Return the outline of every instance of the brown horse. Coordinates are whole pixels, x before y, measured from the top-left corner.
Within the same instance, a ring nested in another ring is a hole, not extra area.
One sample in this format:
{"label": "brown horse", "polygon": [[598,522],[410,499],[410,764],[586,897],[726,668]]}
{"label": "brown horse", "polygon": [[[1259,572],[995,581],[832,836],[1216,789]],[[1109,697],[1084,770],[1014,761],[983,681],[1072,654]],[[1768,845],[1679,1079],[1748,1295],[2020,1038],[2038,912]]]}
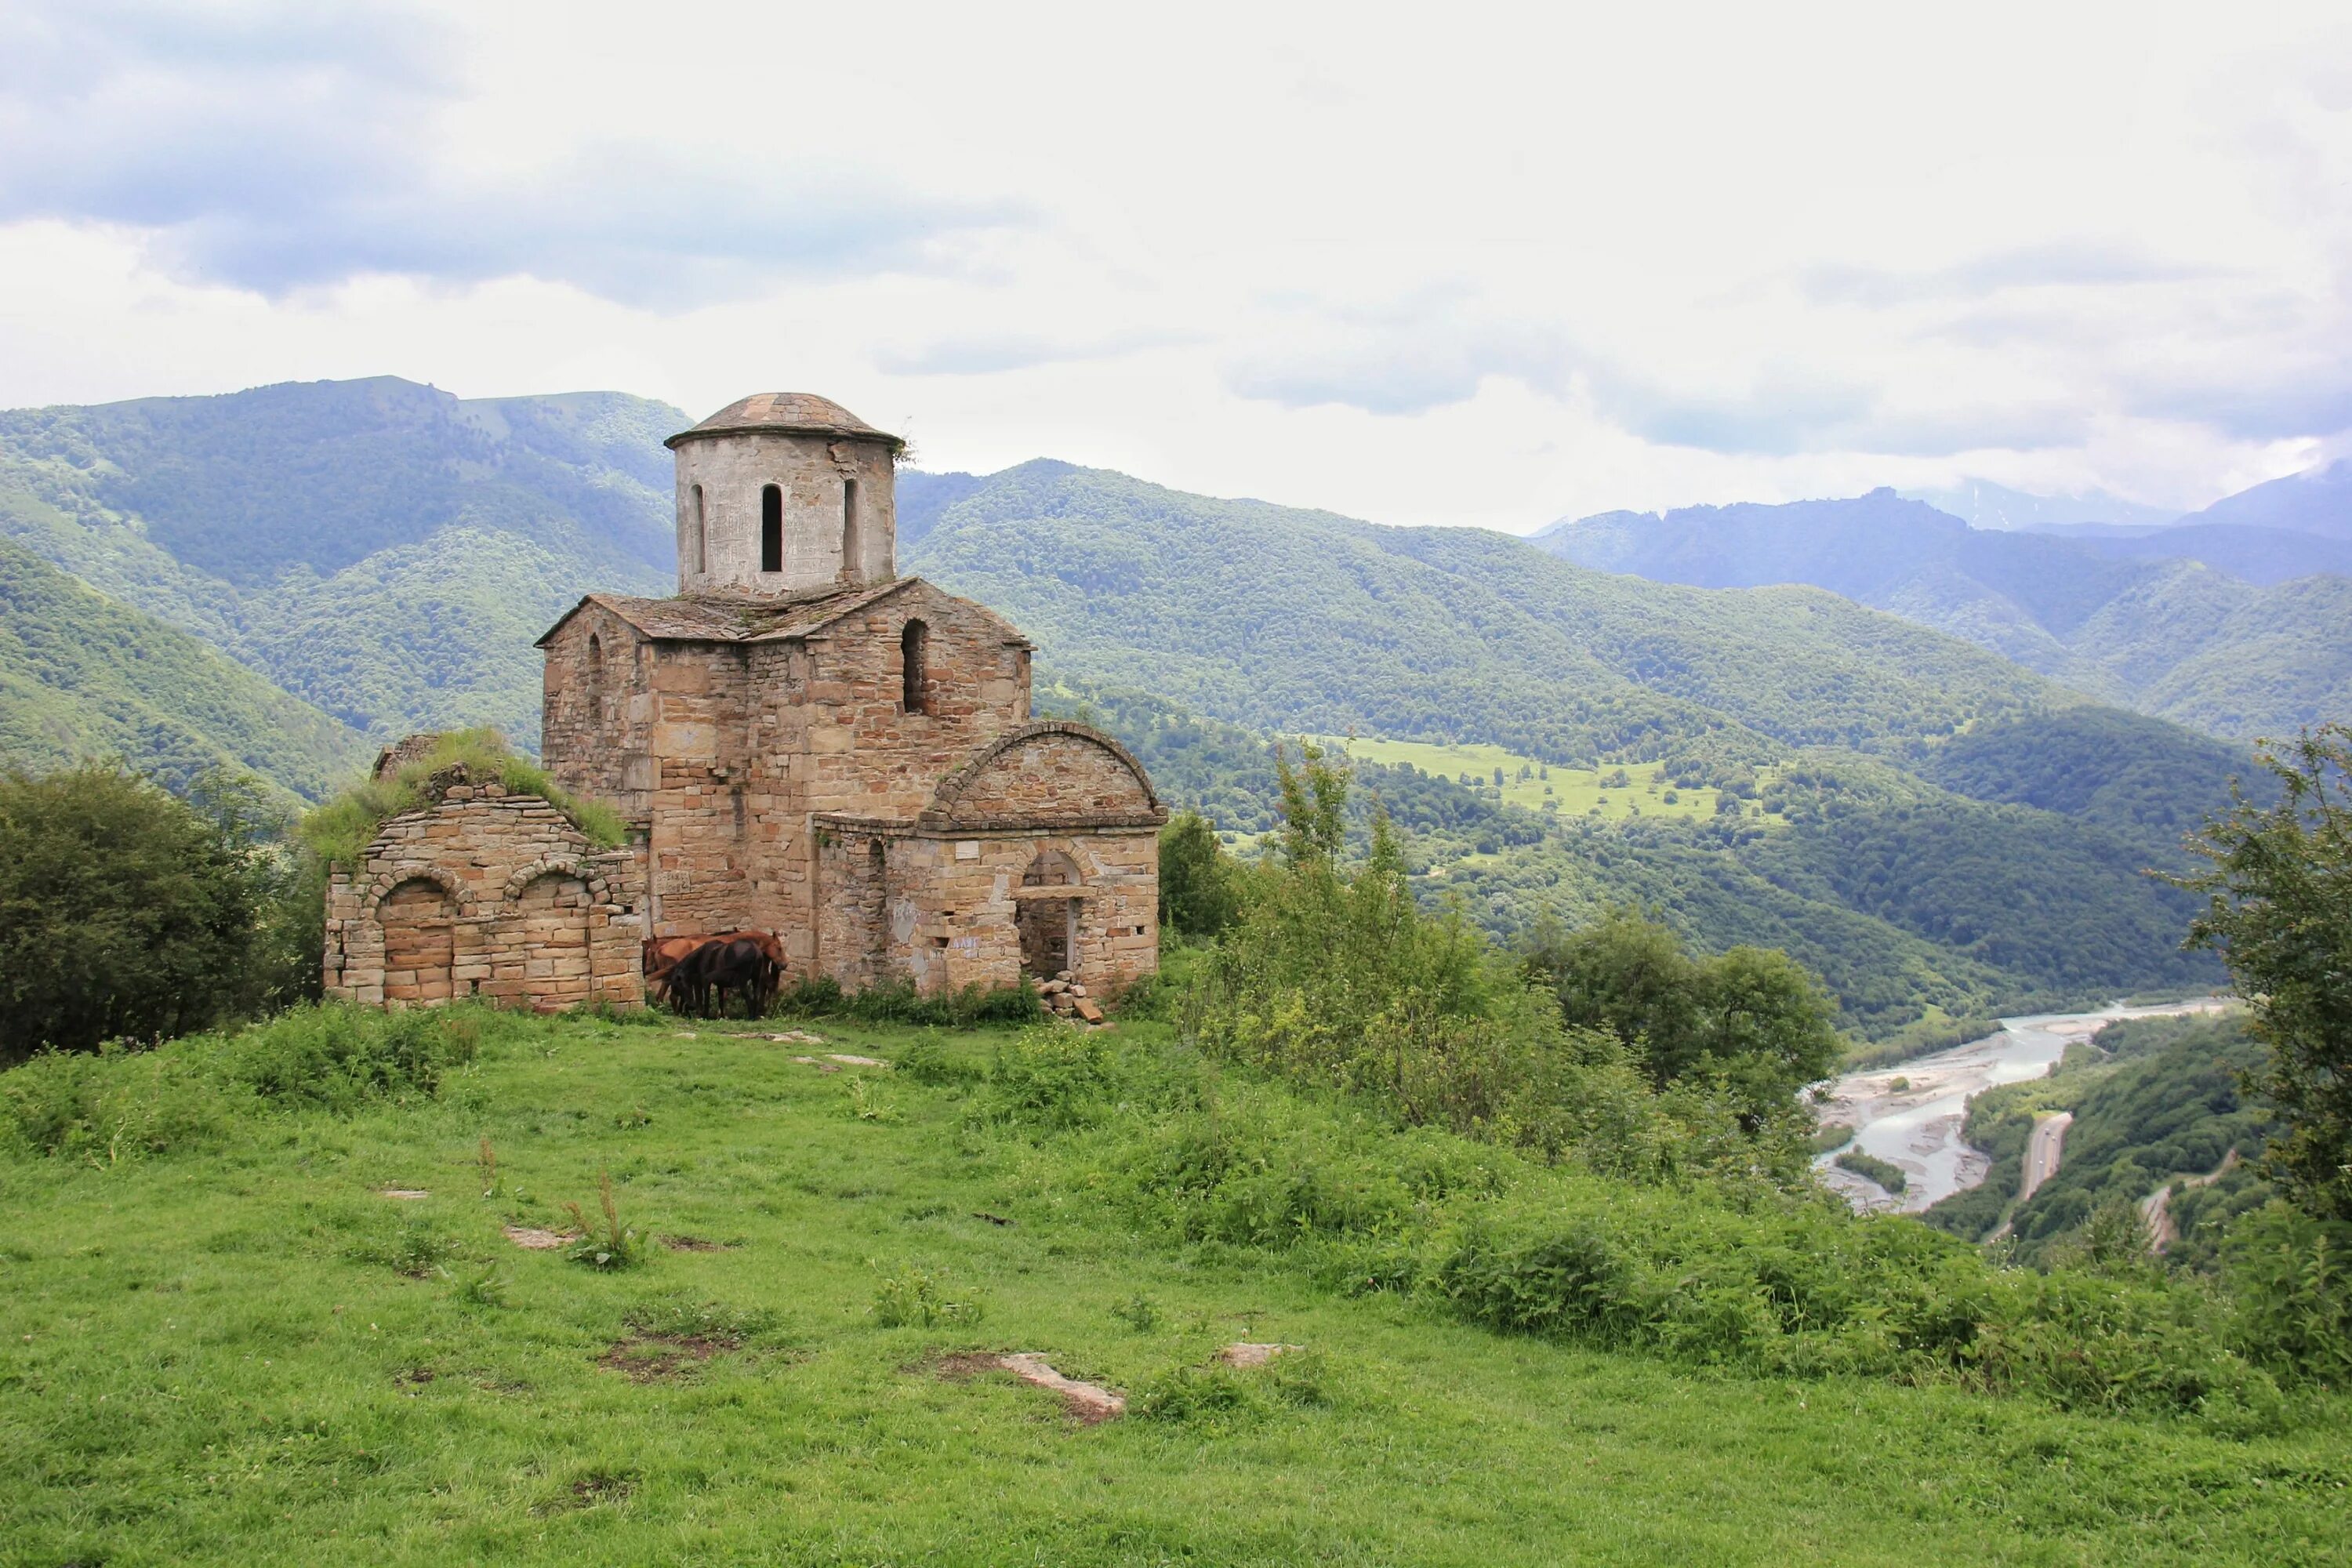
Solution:
{"label": "brown horse", "polygon": [[748,936],[706,940],[670,971],[667,991],[688,1010],[703,1016],[724,1017],[730,994],[743,997],[748,1019],[761,1017],[772,1001],[780,969],[760,942]]}
{"label": "brown horse", "polygon": [[706,935],[684,935],[646,939],[643,943],[643,975],[650,994],[681,1011],[702,1012],[706,1000],[701,984],[688,985],[688,976],[678,973],[682,963],[708,944],[748,941],[755,943],[772,968],[762,989],[764,1001],[771,1001],[786,968],[783,945],[773,932],[752,929],[735,928]]}

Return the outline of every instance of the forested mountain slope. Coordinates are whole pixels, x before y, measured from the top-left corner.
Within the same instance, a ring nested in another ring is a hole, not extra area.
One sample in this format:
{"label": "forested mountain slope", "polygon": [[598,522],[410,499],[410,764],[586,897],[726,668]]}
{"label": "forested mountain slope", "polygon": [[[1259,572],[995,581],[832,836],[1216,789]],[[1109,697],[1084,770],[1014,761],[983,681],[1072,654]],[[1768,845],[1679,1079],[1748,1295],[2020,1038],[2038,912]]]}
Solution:
{"label": "forested mountain slope", "polygon": [[[2099,698],[2234,739],[2284,734],[2352,709],[2352,579],[2321,575],[2263,587],[2191,558],[2130,559],[2179,532],[2183,552],[2210,532],[2234,547],[2208,552],[2223,561],[2276,558],[2273,543],[2231,528],[2165,531],[2127,542],[1979,529],[1885,489],[1853,500],[1683,509],[1660,515],[1614,512],[1553,525],[1531,542],[1558,555],[1600,570],[1709,587],[1806,582],[1966,639]],[[2331,560],[2332,543],[2314,537],[2304,553]]]}
{"label": "forested mountain slope", "polygon": [[1200,712],[1267,730],[1490,740],[1558,763],[1683,754],[1757,763],[1805,744],[1887,747],[1951,731],[1978,718],[2069,705],[2080,698],[1961,642],[1803,587],[1721,595],[1613,576],[1547,557],[1517,540],[1473,530],[1383,528],[1321,512],[1188,495],[1109,472],[1039,460],[996,475],[944,510],[932,531],[902,552],[902,565],[1002,610],[1035,639],[1049,668],[1157,692]]}
{"label": "forested mountain slope", "polygon": [[0,413],[0,532],[112,596],[193,633],[352,726],[379,734],[484,721],[535,744],[541,677],[530,638],[588,588],[662,593],[673,581],[671,466],[659,440],[689,421],[668,405],[611,393],[472,401],[388,376],[358,382],[292,384],[231,395]]}
{"label": "forested mountain slope", "polygon": [[[1769,815],[1609,821],[1552,816],[1503,803],[1497,792],[1424,771],[1358,762],[1357,810],[1384,809],[1402,830],[1423,900],[1458,902],[1467,916],[1507,942],[1550,916],[1578,925],[1627,904],[1653,910],[1704,951],[1744,943],[1785,949],[1830,983],[1849,1027],[1884,1037],[1935,1008],[1958,1017],[2221,979],[2211,957],[2179,950],[2196,900],[2144,874],[2145,868],[2180,866],[2179,828],[2219,806],[2250,759],[2175,726],[2108,710],[2066,709],[1923,745],[1910,773],[1850,751],[1807,749],[1767,772],[1757,805]],[[1069,682],[1040,691],[1040,710],[1082,717],[1113,731],[1147,763],[1162,795],[1232,830],[1262,831],[1277,818],[1272,737],[1194,714],[1143,694]],[[1949,790],[1918,775],[1937,771],[1954,780]]]}
{"label": "forested mountain slope", "polygon": [[301,795],[318,798],[343,773],[364,763],[364,742],[353,732],[192,637],[99,595],[18,546],[0,539],[0,765],[38,768],[112,755],[177,787],[212,766],[249,771]]}

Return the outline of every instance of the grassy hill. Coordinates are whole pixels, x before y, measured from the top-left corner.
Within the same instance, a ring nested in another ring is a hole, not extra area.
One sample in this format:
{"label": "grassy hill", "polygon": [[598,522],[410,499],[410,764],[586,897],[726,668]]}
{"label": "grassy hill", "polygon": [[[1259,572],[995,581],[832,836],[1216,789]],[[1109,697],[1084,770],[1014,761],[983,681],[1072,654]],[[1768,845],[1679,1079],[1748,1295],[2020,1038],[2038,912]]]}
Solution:
{"label": "grassy hill", "polygon": [[1853,500],[1682,509],[1659,515],[1616,512],[1554,525],[1532,540],[1540,548],[1591,567],[1664,582],[1722,587],[1809,583],[1972,642],[2095,697],[2235,740],[2282,735],[2352,710],[2352,578],[2321,574],[2262,587],[2191,556],[2209,534],[2228,547],[2202,552],[2213,563],[2252,568],[2266,578],[2294,563],[2334,563],[2338,542],[2315,532],[2292,552],[2221,524],[2222,503],[2195,533],[2167,529],[2124,541],[1980,529],[1885,489]]}
{"label": "grassy hill", "polygon": [[529,644],[562,607],[590,588],[660,593],[674,582],[670,464],[658,441],[689,421],[674,407],[611,393],[472,401],[390,377],[346,383],[292,384],[212,398],[173,398],[0,413],[0,532],[117,599],[192,633],[353,727],[380,736],[485,721],[535,744],[541,677]]}
{"label": "grassy hill", "polygon": [[[1700,1194],[1602,1182],[1293,1097],[1235,1069],[1212,1080],[1210,1106],[1182,1097],[1198,1075],[1155,1025],[1104,1036],[1121,1102],[1061,1120],[1013,1107],[1087,1108],[1069,1088],[1007,1100],[1003,1065],[1035,1048],[1015,1037],[822,1026],[823,1042],[773,1042],[743,1028],[458,1016],[471,1059],[397,1094],[337,1089],[320,1057],[210,1124],[151,1121],[116,1163],[0,1149],[0,1481],[12,1561],[62,1562],[1292,1563],[2322,1562],[2336,1552],[2351,1431],[2331,1396],[2158,1414],[1802,1361],[1760,1375],[1732,1347],[1759,1331],[1796,1346],[1864,1258],[1905,1258],[1991,1282],[1970,1313],[2035,1287],[1906,1219],[1859,1220],[1824,1205],[1741,1214]],[[1679,1349],[1562,1325],[1497,1331],[1438,1282],[1365,1275],[1416,1244],[1472,1258],[1559,1193],[1616,1200],[1580,1247],[1681,1217],[1692,1252],[1657,1288],[1688,1294],[1741,1237],[1786,1223],[1844,1249],[1759,1259],[1802,1296],[1785,1331],[1730,1311]],[[600,1173],[646,1258],[615,1270],[514,1245],[505,1227],[569,1230],[573,1202],[597,1225]],[[980,1358],[1022,1351],[1127,1396],[1123,1416],[1091,1426]],[[163,1071],[165,1113],[193,1101],[204,1058],[171,1053],[88,1068],[93,1076]],[[268,1073],[289,1043],[262,1033],[214,1047],[233,1075]],[[2079,1276],[2047,1291],[2086,1316],[2114,1310],[2127,1289]],[[1298,1347],[1252,1373],[1213,1364],[1237,1341]],[[836,1051],[898,1064],[828,1070],[798,1058]],[[2098,1321],[2101,1357],[2145,1331]],[[410,1030],[402,1049],[427,1062],[446,1053]],[[2013,1337],[1991,1359],[2036,1353]]]}
{"label": "grassy hill", "polygon": [[116,756],[176,787],[210,767],[248,771],[314,800],[366,757],[362,738],[187,634],[109,600],[14,543],[0,539],[0,764],[43,768],[90,757]]}

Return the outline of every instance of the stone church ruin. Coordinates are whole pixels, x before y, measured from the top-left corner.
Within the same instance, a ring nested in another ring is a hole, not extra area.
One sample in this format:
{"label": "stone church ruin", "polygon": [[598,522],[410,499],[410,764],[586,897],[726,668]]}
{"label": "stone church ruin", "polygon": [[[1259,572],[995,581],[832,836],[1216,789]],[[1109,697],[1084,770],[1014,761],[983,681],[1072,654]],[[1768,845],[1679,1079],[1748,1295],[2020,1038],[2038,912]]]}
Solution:
{"label": "stone church ruin", "polygon": [[561,812],[535,798],[436,775],[424,807],[386,820],[357,865],[335,868],[328,892],[327,992],[366,1004],[427,1005],[467,995],[540,1007],[641,1001],[645,940],[751,928],[779,935],[791,979],[828,976],[848,990],[903,983],[929,994],[1070,973],[1098,995],[1157,970],[1158,831],[1168,816],[1142,768],[1117,742],[1087,726],[1031,716],[1031,645],[1002,616],[895,569],[894,472],[902,443],[821,396],[770,393],[743,399],[667,442],[676,455],[679,594],[661,600],[590,594],[543,634],[542,765],[562,789],[612,805],[631,826],[627,847],[600,854]]}

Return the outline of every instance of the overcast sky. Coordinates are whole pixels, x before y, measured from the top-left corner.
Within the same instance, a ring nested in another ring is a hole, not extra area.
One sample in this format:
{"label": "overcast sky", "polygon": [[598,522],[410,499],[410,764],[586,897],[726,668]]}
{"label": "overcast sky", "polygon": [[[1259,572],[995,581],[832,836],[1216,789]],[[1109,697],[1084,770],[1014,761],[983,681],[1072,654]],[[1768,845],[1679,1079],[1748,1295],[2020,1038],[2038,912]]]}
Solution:
{"label": "overcast sky", "polygon": [[78,402],[394,373],[470,396],[609,387],[671,400],[697,417],[751,390],[816,390],[916,440],[924,467],[991,469],[1041,454],[1117,468],[1181,488],[1326,507],[1381,521],[1512,528],[1603,509],[1841,494],[1979,476],[2051,492],[2092,488],[2184,509],[2336,454],[2352,420],[2352,27],[2339,5],[131,5],[14,0],[0,9],[0,405]]}

